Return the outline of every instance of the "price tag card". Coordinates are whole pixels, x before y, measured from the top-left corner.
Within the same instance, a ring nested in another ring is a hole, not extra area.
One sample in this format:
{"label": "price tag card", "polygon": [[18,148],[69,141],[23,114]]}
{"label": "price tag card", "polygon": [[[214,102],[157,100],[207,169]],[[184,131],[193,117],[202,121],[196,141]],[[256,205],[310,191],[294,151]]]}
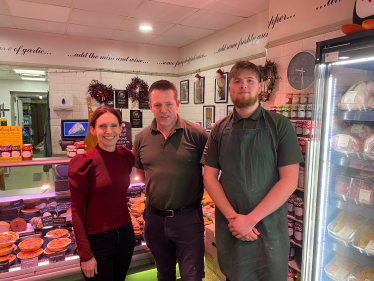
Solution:
{"label": "price tag card", "polygon": [[353,104],[357,95],[357,91],[348,91],[345,95],[344,100],[343,102],[347,104]]}
{"label": "price tag card", "polygon": [[370,240],[370,241],[365,248],[365,250],[369,252],[374,253],[374,241],[372,240]]}
{"label": "price tag card", "polygon": [[342,268],[338,268],[338,269],[333,276],[338,280],[342,280],[347,276],[349,272],[346,270]]}
{"label": "price tag card", "polygon": [[9,272],[9,260],[5,260],[5,261],[0,262],[0,273]]}
{"label": "price tag card", "polygon": [[344,228],[340,230],[337,234],[338,236],[344,238],[348,238],[354,231],[355,230],[348,228],[350,227],[345,226]]}
{"label": "price tag card", "polygon": [[339,134],[338,142],[337,146],[340,147],[347,148],[349,143],[350,136],[349,135],[341,134],[340,136]]}
{"label": "price tag card", "polygon": [[56,211],[56,208],[54,207],[50,207],[46,208],[40,209],[40,212],[43,213],[48,212],[52,212]]}
{"label": "price tag card", "polygon": [[14,201],[10,202],[10,207],[13,209],[22,209],[24,207],[24,203],[23,199],[21,199]]}
{"label": "price tag card", "polygon": [[356,124],[352,125],[351,129],[351,133],[358,134],[360,133],[363,127],[363,124]]}
{"label": "price tag card", "polygon": [[371,195],[372,191],[371,190],[361,189],[360,188],[359,196],[359,200],[366,204],[369,204],[370,202]]}
{"label": "price tag card", "polygon": [[141,186],[139,185],[135,186],[132,186],[132,190],[134,191],[138,191],[141,190]]}
{"label": "price tag card", "polygon": [[333,52],[325,54],[325,63],[330,62],[338,61],[339,53],[340,52]]}
{"label": "price tag card", "polygon": [[48,256],[49,260],[49,263],[54,263],[62,261],[65,261],[65,253],[64,251],[62,252],[58,252],[51,254]]}
{"label": "price tag card", "polygon": [[48,226],[53,226],[53,217],[51,216],[45,216],[47,217],[43,217],[42,216],[41,221],[43,225],[43,227]]}
{"label": "price tag card", "polygon": [[60,218],[53,218],[53,226],[66,226],[66,217],[62,217]]}
{"label": "price tag card", "polygon": [[38,257],[33,257],[35,258],[25,259],[21,260],[21,269],[24,269],[33,267],[37,267],[38,265]]}

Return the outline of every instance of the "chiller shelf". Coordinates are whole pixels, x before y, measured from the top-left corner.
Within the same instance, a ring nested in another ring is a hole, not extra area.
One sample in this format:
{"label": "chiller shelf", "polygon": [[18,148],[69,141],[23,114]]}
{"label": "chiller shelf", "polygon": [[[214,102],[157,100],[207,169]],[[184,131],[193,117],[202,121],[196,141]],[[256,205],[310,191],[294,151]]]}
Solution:
{"label": "chiller shelf", "polygon": [[343,255],[351,259],[361,263],[369,267],[374,268],[374,259],[371,258],[366,255],[362,254],[359,252],[351,248],[349,248],[345,246],[338,243],[333,243],[333,250],[338,253]]}
{"label": "chiller shelf", "polygon": [[374,110],[362,111],[347,111],[339,110],[338,113],[338,119],[343,120],[364,121],[374,121]]}
{"label": "chiller shelf", "polygon": [[341,200],[334,197],[331,197],[329,201],[330,205],[338,208],[342,210],[345,210],[358,215],[372,219],[373,217],[374,219],[374,209],[372,209],[362,206],[356,204],[351,202]]}

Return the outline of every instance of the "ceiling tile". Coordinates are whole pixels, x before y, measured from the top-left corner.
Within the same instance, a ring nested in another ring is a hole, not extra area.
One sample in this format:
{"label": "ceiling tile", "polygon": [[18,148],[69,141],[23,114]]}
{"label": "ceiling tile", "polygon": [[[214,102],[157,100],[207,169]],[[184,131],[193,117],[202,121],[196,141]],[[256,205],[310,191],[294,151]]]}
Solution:
{"label": "ceiling tile", "polygon": [[151,1],[167,3],[182,6],[195,8],[199,8],[200,9],[213,2],[216,2],[213,0],[151,0]]}
{"label": "ceiling tile", "polygon": [[155,2],[146,2],[132,14],[133,17],[138,18],[163,22],[173,23],[177,23],[191,15],[198,10],[194,8],[183,7],[175,5],[165,3]]}
{"label": "ceiling tile", "polygon": [[71,23],[79,25],[93,26],[112,29],[117,29],[120,25],[125,19],[125,17],[120,16],[101,13],[76,9],[73,10],[70,20],[70,24]]}
{"label": "ceiling tile", "polygon": [[187,39],[183,38],[179,38],[163,36],[159,36],[149,42],[150,44],[167,46],[176,47],[182,47],[195,41],[196,40]]}
{"label": "ceiling tile", "polygon": [[7,0],[11,14],[18,17],[31,18],[41,20],[53,21],[58,22],[65,22],[67,21],[70,9],[65,7],[56,6],[44,4],[15,0]]}
{"label": "ceiling tile", "polygon": [[6,15],[0,15],[0,27],[10,28],[14,28],[14,26],[12,22],[11,17]]}
{"label": "ceiling tile", "polygon": [[229,0],[231,1],[223,0],[217,0],[203,9],[221,13],[245,17],[249,17],[253,15],[268,9],[269,7],[269,0],[253,1],[248,6],[248,0]]}
{"label": "ceiling tile", "polygon": [[55,22],[50,22],[23,18],[15,17],[13,18],[16,28],[21,29],[37,31],[45,32],[54,33],[64,34],[66,24],[65,23]]}
{"label": "ceiling tile", "polygon": [[99,12],[119,15],[126,16],[130,15],[130,14],[143,0],[104,0],[106,1],[100,0],[75,0],[74,4],[74,8],[78,8],[82,10],[86,10]]}
{"label": "ceiling tile", "polygon": [[225,14],[218,13],[210,11],[205,10],[201,10],[185,20],[180,23],[184,25],[203,28],[207,29],[220,30],[244,20],[244,18]]}
{"label": "ceiling tile", "polygon": [[73,0],[27,0],[25,1],[32,2],[33,2],[45,4],[49,4],[59,6],[68,7],[70,8],[73,2]]}
{"label": "ceiling tile", "polygon": [[123,41],[132,42],[143,43],[147,43],[158,35],[155,34],[143,33],[138,32],[134,32],[118,30],[110,37],[110,39]]}
{"label": "ceiling tile", "polygon": [[178,25],[162,34],[164,36],[174,37],[190,39],[194,39],[196,40],[207,36],[211,34],[216,32],[216,30],[203,29],[201,28]]}
{"label": "ceiling tile", "polygon": [[127,19],[125,23],[120,27],[121,30],[125,30],[129,31],[138,32],[139,30],[138,26],[143,25],[150,25],[153,29],[149,32],[146,33],[156,34],[160,34],[164,32],[174,26],[174,24],[162,22],[148,20],[135,18],[130,17],[132,18]]}
{"label": "ceiling tile", "polygon": [[0,15],[9,15],[5,2],[4,1],[6,0],[0,0]]}
{"label": "ceiling tile", "polygon": [[108,39],[110,35],[114,32],[114,29],[110,29],[95,27],[86,26],[71,24],[69,24],[67,34],[70,35],[84,37],[97,38],[104,39]]}

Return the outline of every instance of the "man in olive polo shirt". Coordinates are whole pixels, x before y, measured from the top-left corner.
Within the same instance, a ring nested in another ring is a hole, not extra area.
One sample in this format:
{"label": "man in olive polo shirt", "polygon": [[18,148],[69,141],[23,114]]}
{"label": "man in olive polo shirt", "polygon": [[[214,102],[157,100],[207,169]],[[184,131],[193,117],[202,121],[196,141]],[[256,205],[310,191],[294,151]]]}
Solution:
{"label": "man in olive polo shirt", "polygon": [[175,267],[178,260],[181,277],[183,281],[201,280],[204,275],[204,227],[201,203],[203,192],[202,165],[200,161],[208,137],[207,133],[202,127],[182,119],[177,113],[180,103],[175,85],[166,80],[160,80],[152,84],[149,90],[149,106],[155,118],[149,126],[137,134],[134,141],[135,165],[137,174],[146,185],[146,206],[143,216],[145,222],[144,231],[145,240],[156,262],[158,280],[176,280],[176,274]]}
{"label": "man in olive polo shirt", "polygon": [[[219,266],[224,275],[232,281],[262,281],[287,280],[287,274],[289,247],[289,242],[286,201],[296,188],[298,180],[299,163],[303,162],[297,138],[290,121],[286,117],[263,109],[259,103],[258,96],[261,90],[260,73],[257,66],[247,61],[239,61],[234,65],[229,74],[229,93],[235,107],[233,113],[217,122],[210,135],[201,161],[204,165],[204,185],[216,205],[216,240]],[[220,169],[222,173],[219,180],[217,179]]]}

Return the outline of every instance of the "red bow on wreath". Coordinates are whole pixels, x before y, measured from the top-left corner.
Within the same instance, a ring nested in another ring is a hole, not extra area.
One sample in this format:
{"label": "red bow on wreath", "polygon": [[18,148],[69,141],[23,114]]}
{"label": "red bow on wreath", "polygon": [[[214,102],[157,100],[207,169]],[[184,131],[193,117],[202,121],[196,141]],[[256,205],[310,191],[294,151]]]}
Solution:
{"label": "red bow on wreath", "polygon": [[114,97],[114,91],[112,87],[112,85],[107,86],[101,83],[97,80],[92,80],[88,87],[88,92],[90,96],[98,102],[102,104],[102,103],[107,104],[112,101],[113,101]]}

